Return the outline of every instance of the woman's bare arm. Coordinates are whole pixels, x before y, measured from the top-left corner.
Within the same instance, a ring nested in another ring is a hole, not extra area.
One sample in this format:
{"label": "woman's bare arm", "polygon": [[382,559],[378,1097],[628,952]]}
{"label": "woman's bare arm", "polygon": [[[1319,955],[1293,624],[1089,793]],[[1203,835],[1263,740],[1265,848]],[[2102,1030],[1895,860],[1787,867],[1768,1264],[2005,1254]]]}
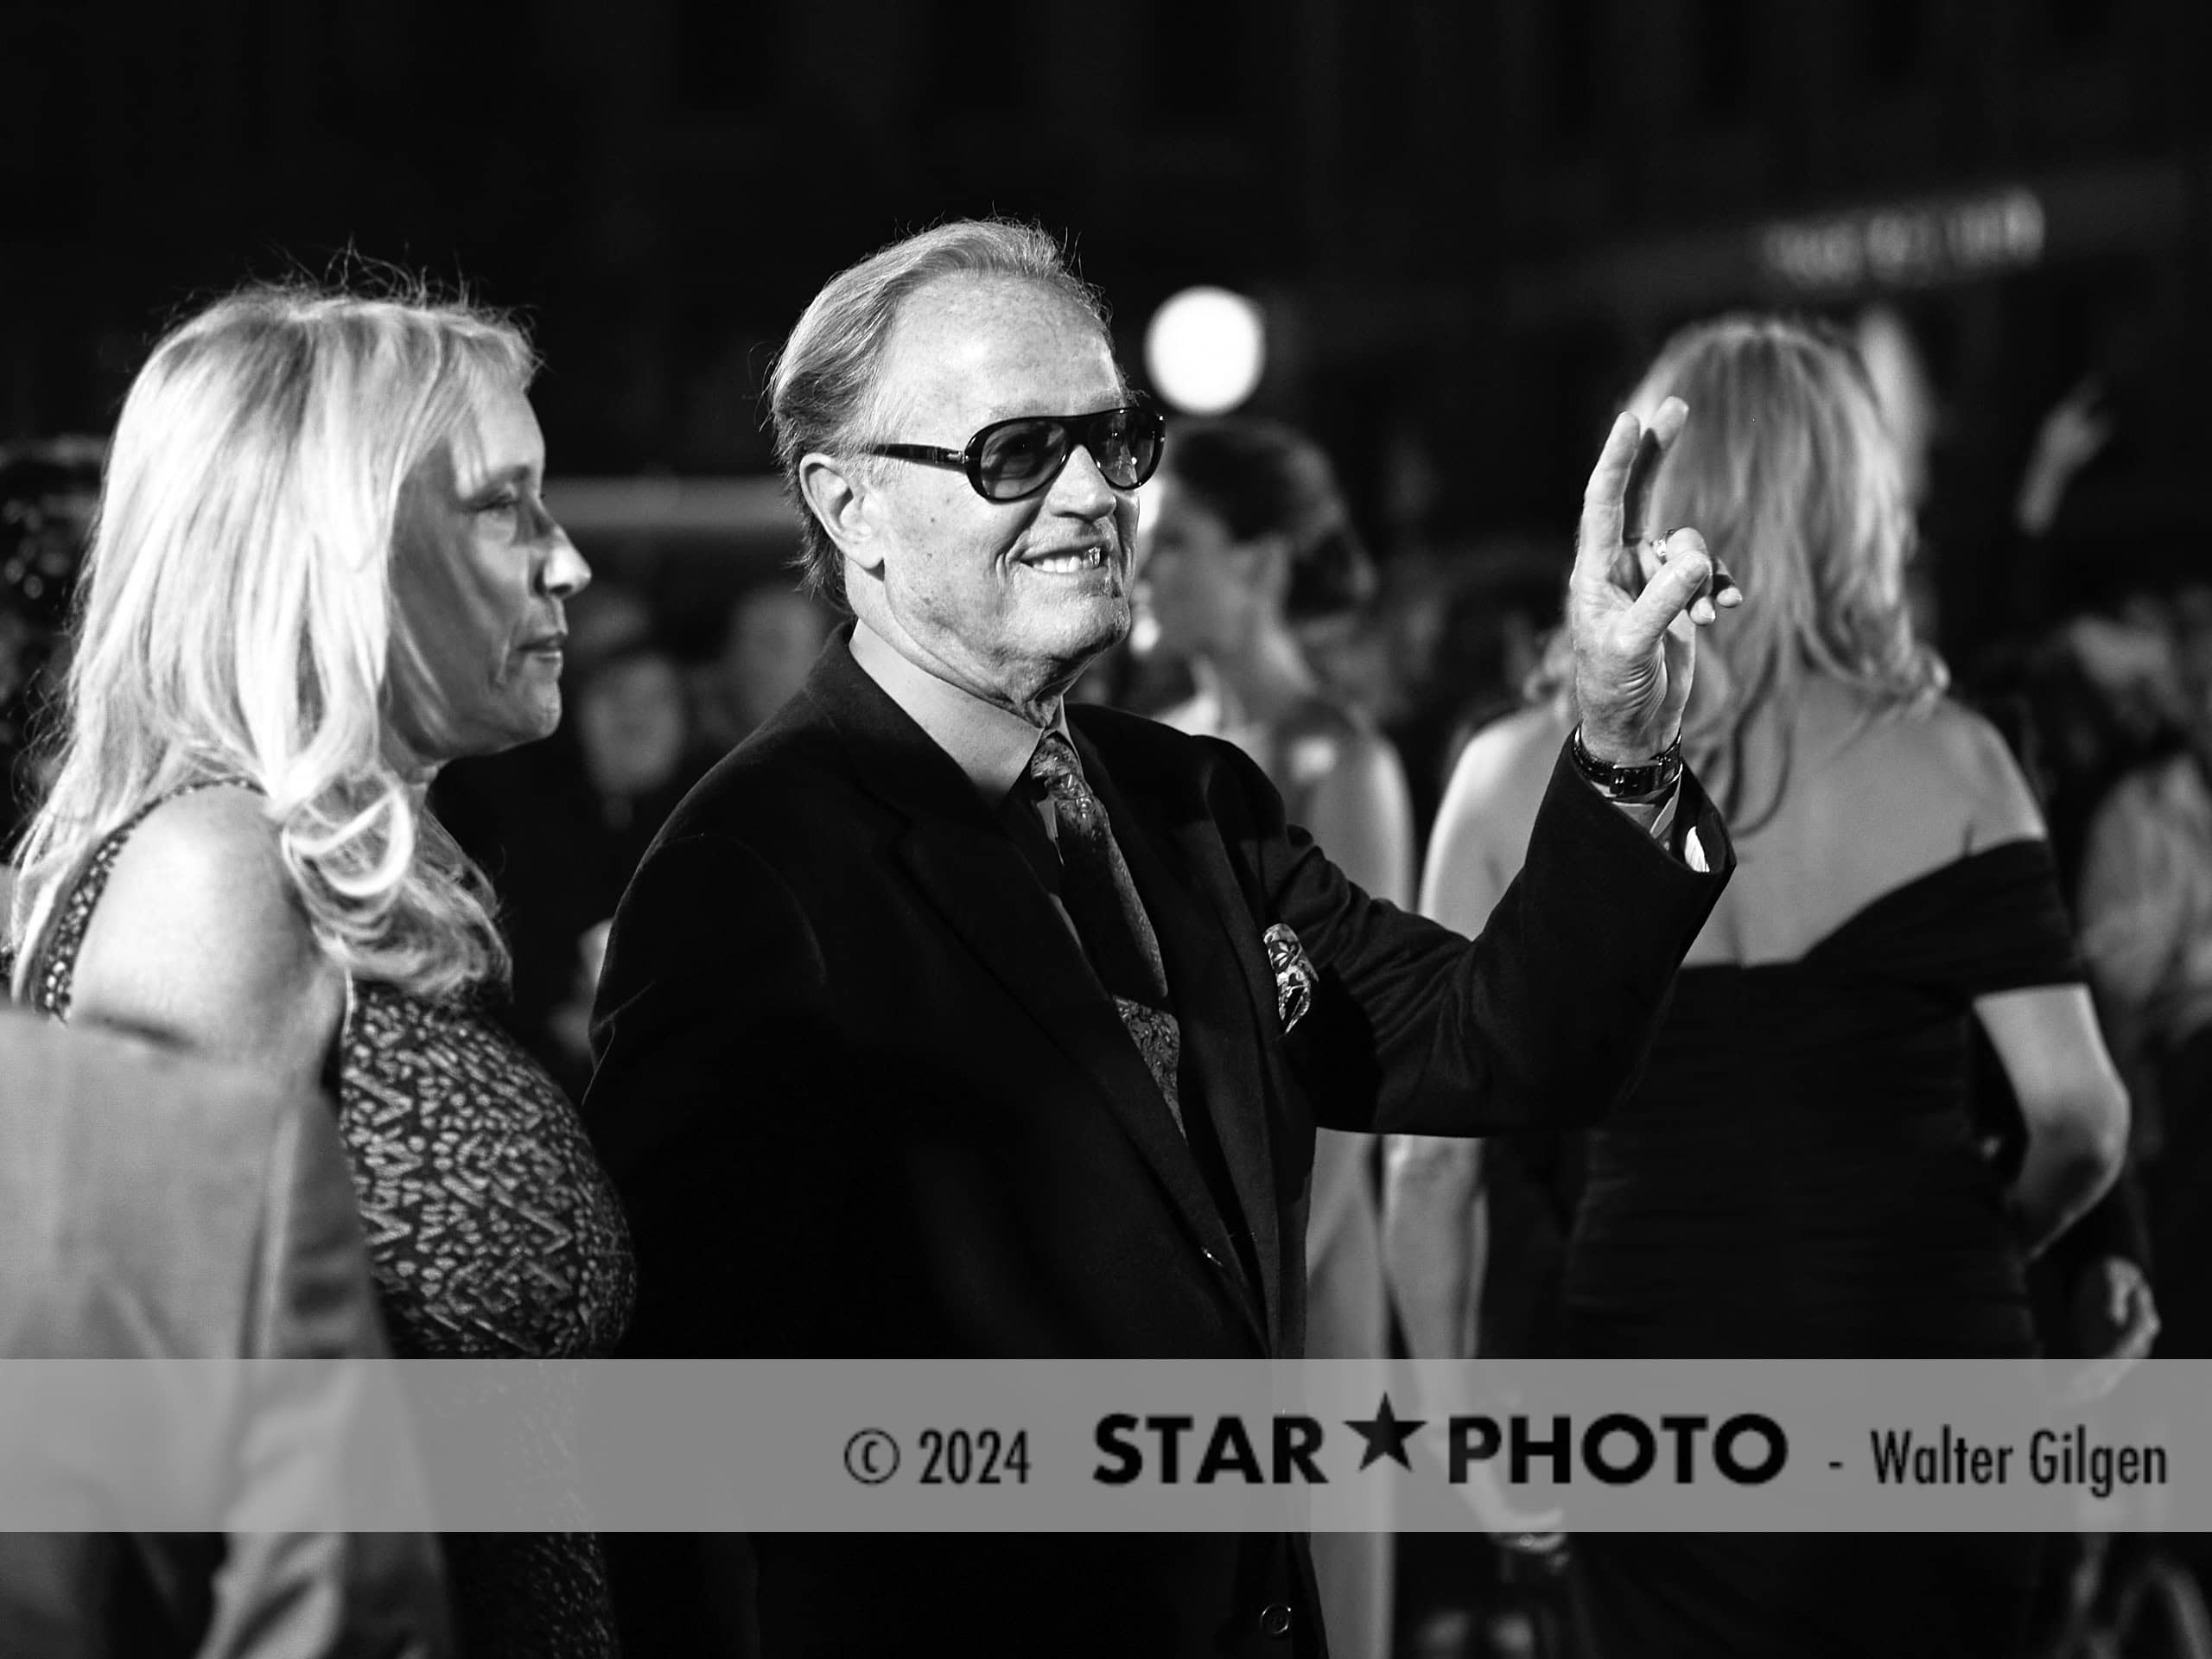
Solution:
{"label": "woman's bare arm", "polygon": [[[1420,1136],[1392,1136],[1385,1157],[1384,1255],[1386,1269],[1411,1351],[1415,1357],[1474,1357],[1487,1243],[1481,1141]],[[1544,714],[1531,711],[1494,726],[1478,735],[1462,753],[1440,812],[1420,897],[1422,912],[1463,933],[1478,933],[1518,868],[1556,745]]]}

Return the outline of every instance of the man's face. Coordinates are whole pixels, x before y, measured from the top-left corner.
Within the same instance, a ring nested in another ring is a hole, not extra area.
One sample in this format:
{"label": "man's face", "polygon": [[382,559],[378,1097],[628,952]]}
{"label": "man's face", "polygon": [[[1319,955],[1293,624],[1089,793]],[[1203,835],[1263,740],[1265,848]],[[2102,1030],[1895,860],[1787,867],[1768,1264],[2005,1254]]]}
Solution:
{"label": "man's face", "polygon": [[[895,460],[876,460],[869,505],[880,565],[848,570],[855,610],[921,666],[987,700],[1027,710],[1065,690],[1092,658],[1125,637],[1130,624],[1131,564],[1137,513],[1135,493],[1109,486],[1087,449],[1077,448],[1048,488],[1020,502],[992,503],[978,495],[961,472]],[[1017,416],[1090,414],[1127,403],[1128,392],[1107,340],[1085,310],[1054,291],[1019,279],[950,277],[918,290],[903,304],[883,358],[872,438],[960,449],[981,427]]]}

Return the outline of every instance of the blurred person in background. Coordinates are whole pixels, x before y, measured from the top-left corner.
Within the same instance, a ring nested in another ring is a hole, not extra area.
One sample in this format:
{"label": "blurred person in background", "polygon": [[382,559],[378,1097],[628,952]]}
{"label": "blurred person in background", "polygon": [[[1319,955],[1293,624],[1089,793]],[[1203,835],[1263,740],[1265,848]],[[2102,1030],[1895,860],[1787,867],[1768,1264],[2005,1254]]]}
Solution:
{"label": "blurred person in background", "polygon": [[[1995,731],[1944,697],[1944,668],[1911,631],[1903,575],[1912,531],[1895,450],[1851,349],[1827,331],[1745,317],[1690,327],[1667,346],[1630,402],[1639,413],[1678,396],[1692,409],[1683,435],[1657,474],[1646,524],[1698,524],[1755,601],[1700,664],[1683,744],[1738,827],[1741,873],[1691,950],[1640,1084],[1588,1140],[1585,1186],[1564,1274],[1564,1344],[1573,1357],[2002,1357],[2035,1351],[2022,1267],[2094,1203],[2120,1166],[2128,1104],[2099,1033],[2034,800]],[[2012,1655],[2025,1623],[2039,1541],[2032,1538],[1586,1535],[1573,1540],[1579,1607],[1598,1653]],[[1575,717],[1565,696],[1492,727],[1465,751],[1443,807],[1424,884],[1423,907],[1455,927],[1478,927],[1517,869],[1551,749]],[[1471,1147],[1416,1140],[1392,1148],[1389,1198],[1394,1287],[1416,1355],[1464,1354],[1478,1237],[1479,1154]],[[1967,1096],[1970,1023],[1987,1030],[2025,1117],[2026,1148],[2008,1185],[1985,1155]]]}
{"label": "blurred person in background", "polygon": [[[0,1007],[0,1360],[360,1360],[386,1351],[345,1151],[322,1094]],[[77,1515],[99,1514],[111,1530],[0,1533],[0,1644],[13,1659],[445,1659],[453,1650],[437,1549],[424,1533],[270,1531],[270,1520],[289,1503],[362,1500],[362,1480],[383,1485],[370,1508],[397,1493],[420,1503],[420,1469],[388,1419],[378,1423],[355,1374],[325,1365],[247,1369],[185,1367],[194,1395],[164,1427],[169,1467],[111,1466],[135,1447],[101,1440],[99,1412],[45,1421],[29,1456],[19,1436],[1,1475],[11,1497],[67,1492]],[[205,1532],[125,1532],[155,1496],[210,1526]],[[226,1426],[220,1452],[179,1439],[206,1412]]]}
{"label": "blurred person in background", "polygon": [[[1276,423],[1236,420],[1177,428],[1146,498],[1139,530],[1139,611],[1151,621],[1154,649],[1185,659],[1195,682],[1195,696],[1158,716],[1180,731],[1230,741],[1259,764],[1282,797],[1287,820],[1305,828],[1347,876],[1370,894],[1403,906],[1412,901],[1414,846],[1407,785],[1392,747],[1363,717],[1324,691],[1299,639],[1301,626],[1354,613],[1371,594],[1375,579],[1325,455],[1301,435]],[[1371,1135],[1317,1131],[1307,1238],[1307,1357],[1380,1357],[1387,1352],[1389,1324],[1382,1268]],[[1313,1550],[1333,1651],[1350,1659],[1385,1654],[1391,1624],[1389,1534],[1316,1534]]]}
{"label": "blurred person in background", "polygon": [[[58,768],[22,845],[11,925],[17,997],[54,1020],[117,1027],[262,1071],[289,1090],[334,1095],[391,1348],[400,1357],[579,1357],[608,1351],[628,1319],[633,1270],[624,1220],[567,1097],[478,1007],[506,972],[483,881],[424,804],[429,781],[448,760],[543,739],[559,721],[563,607],[590,572],[543,503],[544,443],[527,396],[535,359],[512,326],[466,306],[300,289],[252,289],[200,311],[157,345],[124,403],[86,565]],[[454,1535],[446,1543],[461,1646],[474,1659],[607,1659],[615,1649],[603,1558],[592,1534]],[[555,1425],[516,1424],[535,1451]]]}
{"label": "blurred person in background", "polygon": [[2156,591],[2136,589],[2109,605],[2079,612],[2031,636],[2000,642],[1979,660],[1969,682],[1971,698],[2004,730],[2043,804],[2063,886],[2077,893],[2090,823],[2112,789],[2127,774],[2163,761],[2183,747],[2186,697],[2180,684],[2171,607]]}
{"label": "blurred person in background", "polygon": [[66,669],[66,627],[99,492],[105,444],[90,438],[67,438],[0,448],[0,907],[4,907],[10,880],[4,865],[44,784],[46,769],[36,753],[41,716]]}
{"label": "blurred person in background", "polygon": [[2177,595],[2171,607],[2171,634],[2183,741],[2176,753],[2128,772],[2106,796],[2089,823],[2078,891],[2083,950],[2117,1054],[2146,1121],[2139,1140],[2165,1326],[2159,1354],[2177,1357],[2212,1357],[2212,1273],[2206,1267],[2212,1236],[2204,1218],[2212,1183],[2212,587],[2192,585]]}
{"label": "blurred person in background", "polygon": [[[563,650],[565,672],[572,677],[587,674],[611,655],[654,639],[658,632],[656,611],[650,598],[639,589],[619,582],[598,580],[576,595],[568,607],[569,636]],[[542,745],[507,753],[512,754],[543,753]]]}
{"label": "blurred person in background", "polygon": [[830,619],[809,594],[779,582],[760,583],[740,595],[729,609],[718,653],[701,677],[696,715],[698,748],[710,762],[747,737],[800,689],[830,633]]}
{"label": "blurred person in background", "polygon": [[662,824],[699,776],[682,671],[671,654],[647,639],[606,657],[576,681],[575,723],[590,811],[567,816],[543,800],[525,817],[542,833],[508,837],[510,886],[520,931],[524,912],[547,920],[548,947],[565,947],[569,992],[547,1015],[547,1031],[560,1063],[557,1072],[581,1090],[590,1077],[589,1015],[609,923],[621,895]]}
{"label": "blurred person in background", "polygon": [[[1540,664],[1545,643],[1560,619],[1562,593],[1554,551],[1517,537],[1488,542],[1442,556],[1426,625],[1412,632],[1420,647],[1401,652],[1401,667],[1407,682],[1398,713],[1387,727],[1404,757],[1421,842],[1425,847],[1458,755],[1478,730],[1520,706],[1527,683]],[[1414,621],[1408,614],[1401,632]],[[1410,609],[1410,594],[1400,604]]]}

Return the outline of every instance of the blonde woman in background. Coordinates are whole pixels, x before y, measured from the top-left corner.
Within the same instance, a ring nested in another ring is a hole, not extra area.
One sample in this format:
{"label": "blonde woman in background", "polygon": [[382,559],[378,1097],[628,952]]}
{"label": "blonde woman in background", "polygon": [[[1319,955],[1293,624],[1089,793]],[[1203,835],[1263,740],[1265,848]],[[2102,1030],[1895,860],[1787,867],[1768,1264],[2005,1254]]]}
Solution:
{"label": "blonde woman in background", "polygon": [[[1911,630],[1903,578],[1912,530],[1896,451],[1853,352],[1827,332],[1756,317],[1695,326],[1669,343],[1630,402],[1645,417],[1670,395],[1688,404],[1688,424],[1657,472],[1644,531],[1693,522],[1753,600],[1700,656],[1682,747],[1728,818],[1740,859],[1734,880],[1691,950],[1640,1084],[1588,1140],[1587,1175],[1564,1273],[1567,1351],[1582,1357],[2006,1357],[2034,1351],[2022,1266],[2092,1205],[2120,1167],[2127,1104],[2097,1030],[2036,805],[1997,733],[1944,696],[1945,670]],[[1586,1535],[1573,1541],[1579,1604],[1597,1653],[2011,1655],[2024,1626],[2037,1549],[2031,1537]],[[1446,796],[1424,883],[1423,909],[1456,928],[1478,929],[1519,867],[1542,783],[1575,713],[1558,696],[1490,728],[1465,751]],[[1464,1353],[1478,1272],[1480,1160],[1475,1144],[1411,1140],[1390,1147],[1387,1203],[1394,1287],[1416,1355]],[[1966,1090],[1972,1021],[1993,1039],[2026,1117],[2026,1153],[2008,1180],[1982,1153]]]}
{"label": "blonde woman in background", "polygon": [[[22,846],[11,920],[17,999],[55,1019],[123,1029],[334,1096],[393,1351],[404,1357],[583,1356],[607,1351],[624,1325],[633,1291],[626,1231],[569,1100],[478,1009],[507,967],[480,878],[424,808],[426,787],[444,762],[544,737],[559,720],[563,606],[590,573],[543,505],[544,444],[526,394],[534,359],[514,327],[462,306],[265,289],[218,302],[165,337],[136,379],[120,414],[84,582],[60,766]],[[588,1533],[447,1539],[461,1645],[477,1657],[601,1659],[615,1650],[602,1557]]]}
{"label": "blonde woman in background", "polygon": [[[1305,828],[1334,862],[1369,893],[1404,906],[1413,895],[1414,844],[1408,789],[1394,749],[1367,721],[1323,688],[1298,637],[1300,625],[1342,617],[1365,601],[1374,580],[1325,455],[1300,434],[1268,422],[1236,420],[1176,428],[1141,518],[1140,601],[1160,651],[1185,660],[1196,680],[1196,696],[1160,717],[1181,730],[1226,739],[1253,757],[1284,799],[1286,820]],[[1318,1130],[1306,1243],[1308,1277],[1306,1356],[1315,1358],[1382,1357],[1388,1352],[1389,1322],[1373,1180],[1373,1136]],[[1389,1534],[1316,1534],[1313,1551],[1332,1652],[1349,1659],[1388,1653],[1392,1610]]]}

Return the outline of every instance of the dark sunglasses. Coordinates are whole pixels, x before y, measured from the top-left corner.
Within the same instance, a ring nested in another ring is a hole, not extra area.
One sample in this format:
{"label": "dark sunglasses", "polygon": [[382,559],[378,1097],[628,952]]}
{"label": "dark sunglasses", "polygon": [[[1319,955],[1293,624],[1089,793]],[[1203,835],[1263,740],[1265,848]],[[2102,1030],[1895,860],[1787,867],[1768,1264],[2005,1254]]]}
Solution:
{"label": "dark sunglasses", "polygon": [[1077,446],[1087,450],[1108,483],[1119,490],[1135,489],[1150,479],[1159,465],[1164,444],[1165,421],[1159,410],[1141,403],[1080,416],[1016,417],[984,426],[960,451],[919,444],[890,443],[868,446],[869,454],[962,470],[979,496],[998,504],[1021,500],[1045,490],[1054,482]]}

